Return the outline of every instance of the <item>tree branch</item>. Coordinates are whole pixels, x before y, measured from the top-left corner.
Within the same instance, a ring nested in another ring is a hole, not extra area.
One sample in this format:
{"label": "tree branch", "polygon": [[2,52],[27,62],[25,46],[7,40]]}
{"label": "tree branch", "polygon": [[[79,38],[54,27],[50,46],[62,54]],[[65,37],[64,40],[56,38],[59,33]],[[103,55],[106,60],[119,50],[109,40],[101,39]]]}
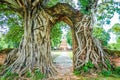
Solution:
{"label": "tree branch", "polygon": [[33,9],[40,1],[41,0],[34,0],[32,4]]}
{"label": "tree branch", "polygon": [[[0,0],[0,4],[2,4],[2,5],[6,5],[6,7],[5,8],[0,8],[0,11],[3,11],[4,10],[4,11],[10,11],[10,10],[16,12],[22,15],[24,13],[22,12],[23,11],[21,6],[19,6],[19,4],[16,1],[18,1],[18,0]],[[20,0],[19,1],[20,1]]]}
{"label": "tree branch", "polygon": [[11,7],[18,8],[19,8],[19,7],[15,0],[0,0],[0,4],[9,5],[11,5]]}

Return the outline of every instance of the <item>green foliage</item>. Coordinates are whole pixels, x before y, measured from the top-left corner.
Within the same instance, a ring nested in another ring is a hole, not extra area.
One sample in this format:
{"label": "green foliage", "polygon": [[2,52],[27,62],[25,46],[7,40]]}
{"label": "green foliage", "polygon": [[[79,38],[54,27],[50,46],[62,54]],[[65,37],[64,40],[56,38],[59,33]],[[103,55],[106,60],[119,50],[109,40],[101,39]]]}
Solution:
{"label": "green foliage", "polygon": [[72,35],[71,31],[69,31],[66,36],[67,40],[67,42],[71,47],[72,45]]}
{"label": "green foliage", "polygon": [[109,60],[107,59],[105,62],[107,66],[108,70],[102,70],[101,73],[102,75],[107,77],[112,75],[112,68]]}
{"label": "green foliage", "polygon": [[120,76],[120,67],[116,67],[111,70],[102,70],[101,73],[103,76],[107,77],[111,76],[116,77],[120,77],[119,74]]}
{"label": "green foliage", "polygon": [[[5,42],[2,46],[2,50],[4,48],[13,48],[13,47],[17,48],[19,44],[23,34],[23,22],[21,17],[15,13],[14,13],[11,11],[6,11],[8,12],[4,12],[0,13],[0,20],[1,18],[0,23],[1,26],[5,26],[9,28],[9,31],[5,33],[7,33],[7,34],[3,36],[4,40],[4,42]],[[7,47],[4,47],[3,45],[7,45]],[[0,43],[2,43],[1,41]]]}
{"label": "green foliage", "polygon": [[[7,44],[8,42],[9,46],[12,45],[14,46],[12,47],[18,47],[20,42],[22,38],[23,33],[24,31],[23,32],[23,27],[17,26],[12,26],[7,34],[6,33],[5,40]],[[11,41],[11,45],[10,43]]]}
{"label": "green foliage", "polygon": [[120,50],[120,24],[118,23],[117,23],[113,25],[111,29],[109,29],[109,32],[111,32],[115,34],[116,36],[116,43],[112,43],[108,45],[108,47],[109,49]]}
{"label": "green foliage", "polygon": [[108,70],[102,70],[101,74],[106,77],[107,77],[113,74],[112,73],[112,72]]}
{"label": "green foliage", "polygon": [[58,0],[49,0],[48,5],[46,6],[50,7],[58,3],[60,1]]}
{"label": "green foliage", "polygon": [[6,5],[2,5],[1,3],[0,8],[0,9],[7,8],[7,6]]}
{"label": "green foliage", "polygon": [[100,4],[97,9],[97,14],[98,12],[97,17],[98,22],[96,23],[102,26],[104,24],[108,24],[108,25],[112,22],[109,20],[113,17],[115,12],[117,12],[119,15],[120,11],[119,5],[120,7],[119,3],[116,2],[116,3],[112,0],[111,1],[110,3],[110,1],[108,2],[101,1],[104,3],[102,4]]}
{"label": "green foliage", "polygon": [[73,73],[76,75],[80,75],[80,71],[79,70],[75,70]]}
{"label": "green foliage", "polygon": [[[9,30],[8,33],[6,34],[5,39],[7,43],[10,44],[9,47],[10,45],[13,45],[13,47],[18,47],[19,44],[21,39],[24,31],[23,31],[23,23],[21,17],[15,14],[12,14],[9,17],[10,17],[7,21],[9,22],[7,24],[9,28]],[[10,44],[11,43],[11,44]]]}
{"label": "green foliage", "polygon": [[101,74],[106,77],[111,76],[118,77],[116,76],[120,75],[120,67],[111,67],[110,61],[108,60],[106,60],[105,63],[107,64],[108,70],[103,70],[102,69]]}
{"label": "green foliage", "polygon": [[8,47],[8,45],[5,41],[5,38],[3,37],[1,38],[0,39],[0,50],[1,50]]}
{"label": "green foliage", "polygon": [[73,7],[75,7],[74,1],[72,0],[49,0],[48,4],[46,5],[49,7],[51,7],[57,4],[58,3],[66,3],[72,6]]}
{"label": "green foliage", "polygon": [[[27,71],[24,76],[25,78],[28,78],[32,80],[42,80],[43,78],[45,78],[45,75],[42,74],[39,69],[35,69],[34,75],[30,71]],[[14,79],[14,80],[18,80],[20,77],[19,77],[19,74],[16,73],[12,73],[9,68],[8,71],[6,72],[7,73],[0,77],[0,80],[13,80]],[[0,67],[0,72],[3,69],[3,67]],[[5,67],[4,67],[5,68]]]}
{"label": "green foliage", "polygon": [[116,67],[115,69],[114,67],[113,73],[117,75],[120,75],[120,67]]}
{"label": "green foliage", "polygon": [[6,73],[6,74],[1,77],[0,76],[0,80],[9,80],[18,79],[18,77],[19,77],[17,73],[13,73],[9,71]]}
{"label": "green foliage", "polygon": [[32,75],[30,71],[27,71],[25,75],[26,75],[27,79],[28,78],[32,77]]}
{"label": "green foliage", "polygon": [[90,69],[94,67],[94,63],[93,65],[91,61],[87,61],[89,62],[82,67],[82,68],[84,72],[88,72]]}
{"label": "green foliage", "polygon": [[105,62],[109,71],[112,70],[111,65],[109,60],[107,59]]}
{"label": "green foliage", "polygon": [[87,73],[91,70],[90,69],[94,68],[94,64],[90,61],[87,62],[89,63],[87,63],[79,69],[75,70],[74,73],[76,75],[80,75],[82,71],[83,72]]}
{"label": "green foliage", "polygon": [[79,10],[84,14],[90,14],[91,5],[89,4],[93,1],[89,0],[79,0],[81,9]]}
{"label": "green foliage", "polygon": [[118,43],[111,43],[106,47],[112,50],[120,50],[120,42],[116,42]]}
{"label": "green foliage", "polygon": [[120,23],[116,23],[116,25],[115,23],[109,31],[112,32],[117,35],[120,36]]}
{"label": "green foliage", "polygon": [[36,69],[33,77],[32,80],[39,80],[45,78],[45,75],[41,73],[39,69]]}
{"label": "green foliage", "polygon": [[91,61],[87,61],[89,62],[87,63],[83,66],[81,67],[80,71],[82,71],[86,73],[89,72],[90,69],[94,68],[94,65]]}
{"label": "green foliage", "polygon": [[108,32],[106,32],[103,28],[99,27],[94,27],[93,32],[93,36],[97,38],[101,41],[103,46],[107,46],[109,39],[110,41],[110,36]]}
{"label": "green foliage", "polygon": [[62,23],[58,23],[53,26],[51,33],[51,46],[54,47],[60,46],[58,45],[61,43],[62,33],[61,27],[62,27],[64,23],[60,22]]}

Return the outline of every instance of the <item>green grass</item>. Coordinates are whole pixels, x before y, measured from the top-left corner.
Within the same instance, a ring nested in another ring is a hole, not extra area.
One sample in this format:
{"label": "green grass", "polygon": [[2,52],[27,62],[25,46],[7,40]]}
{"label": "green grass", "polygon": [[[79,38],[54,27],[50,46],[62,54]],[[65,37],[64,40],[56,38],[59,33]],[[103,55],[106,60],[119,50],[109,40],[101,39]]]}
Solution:
{"label": "green grass", "polygon": [[69,57],[72,59],[73,59],[73,54],[71,50],[70,52],[68,52]]}
{"label": "green grass", "polygon": [[87,77],[86,80],[120,80],[120,78],[110,77],[101,77],[93,78]]}
{"label": "green grass", "polygon": [[120,80],[120,78],[114,77],[108,76],[110,77],[99,76],[95,77],[91,76],[90,78],[90,76],[86,77],[80,75],[76,77],[80,78],[77,80]]}

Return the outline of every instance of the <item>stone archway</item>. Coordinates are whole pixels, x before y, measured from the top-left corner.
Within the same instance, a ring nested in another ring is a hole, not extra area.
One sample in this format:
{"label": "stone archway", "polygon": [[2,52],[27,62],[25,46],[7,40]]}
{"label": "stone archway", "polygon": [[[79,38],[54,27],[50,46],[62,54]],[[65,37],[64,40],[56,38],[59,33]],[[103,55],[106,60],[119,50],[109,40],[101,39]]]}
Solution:
{"label": "stone archway", "polygon": [[[73,47],[73,55],[74,53],[73,58],[74,56],[73,60],[74,70],[79,70],[84,72],[82,67],[83,67],[87,64],[89,63],[93,65],[90,69],[89,71],[95,72],[99,71],[103,69],[108,69],[108,65],[106,63],[107,60],[109,64],[109,60],[107,56],[105,51],[102,48],[102,47],[101,43],[97,39],[92,36],[92,32],[93,26],[92,20],[93,16],[91,15],[87,15],[83,14],[76,10],[70,7],[69,5],[65,4],[56,4],[58,5],[54,6],[48,10],[48,14],[49,14],[54,18],[55,22],[63,21],[69,25],[71,27],[72,31]],[[102,67],[99,66],[100,63]],[[96,6],[96,1],[95,4]]]}
{"label": "stone archway", "polygon": [[[51,8],[45,11],[49,12],[47,13],[50,14],[53,18],[54,22],[54,26],[56,22],[58,22],[62,21],[69,25],[71,29],[72,35],[72,40],[73,44],[72,42],[73,56],[73,68],[75,69],[75,63],[76,59],[75,61],[76,56],[75,58],[74,56],[76,53],[76,51],[78,47],[78,43],[76,35],[76,27],[77,23],[78,23],[82,20],[83,14],[78,11],[74,9],[69,5],[64,3],[60,4],[62,3],[59,3],[55,6],[54,6]],[[61,12],[59,12],[55,11],[57,10]]]}
{"label": "stone archway", "polygon": [[[64,20],[62,20],[63,23],[65,23],[65,25],[64,26],[67,25],[67,27],[69,27],[69,29],[71,33],[71,38],[72,38],[72,49],[71,51],[73,55],[72,56],[72,61],[74,63],[74,59],[73,59],[74,57],[73,56],[75,54],[75,52],[78,46],[77,39],[75,34],[75,30],[74,27],[71,27],[68,23],[64,22]],[[62,52],[67,52],[68,49],[67,49],[67,43],[66,40],[63,39],[64,40],[62,44],[62,40],[61,40],[61,44],[60,44],[58,50],[61,51],[61,54]],[[65,47],[66,49],[63,48],[62,50],[61,47],[63,47],[61,45],[63,45],[64,46],[63,43],[65,43]],[[61,22],[61,20],[56,23],[60,23]],[[56,27],[56,26],[54,26],[51,28],[51,32],[53,27]],[[63,18],[66,19],[66,18]],[[55,52],[53,51],[53,52]],[[67,21],[67,20],[66,20]],[[64,36],[65,37],[65,36]],[[74,65],[74,64],[73,64]],[[74,67],[74,66],[73,67]]]}

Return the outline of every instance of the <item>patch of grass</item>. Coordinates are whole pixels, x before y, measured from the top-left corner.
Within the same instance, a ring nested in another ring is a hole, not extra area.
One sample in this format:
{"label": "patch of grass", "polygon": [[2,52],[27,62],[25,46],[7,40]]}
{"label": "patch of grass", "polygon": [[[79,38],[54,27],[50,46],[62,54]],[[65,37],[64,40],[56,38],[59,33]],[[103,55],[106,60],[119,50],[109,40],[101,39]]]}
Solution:
{"label": "patch of grass", "polygon": [[112,72],[108,70],[102,70],[101,74],[106,77],[113,75],[112,74]]}
{"label": "patch of grass", "polygon": [[115,69],[114,67],[113,73],[117,75],[120,75],[120,67],[116,67]]}
{"label": "patch of grass", "polygon": [[32,80],[41,80],[46,77],[45,76],[45,75],[41,73],[39,69],[36,69],[35,72],[34,77],[33,75]]}
{"label": "patch of grass", "polygon": [[86,80],[120,80],[120,78],[108,77],[99,77],[95,78],[87,77]]}
{"label": "patch of grass", "polygon": [[80,75],[80,71],[76,70],[73,72],[75,75]]}
{"label": "patch of grass", "polygon": [[116,78],[120,78],[120,67],[115,67],[115,68],[108,70],[103,70],[99,73],[105,77],[111,77],[111,76]]}
{"label": "patch of grass", "polygon": [[[29,71],[27,71],[23,77],[23,78],[26,78],[32,80],[41,80],[46,77],[45,76],[45,75],[41,73],[39,69],[35,69],[33,73],[35,74],[33,74]],[[15,73],[12,73],[9,68],[8,71],[2,76],[0,76],[0,80],[18,80],[22,78],[22,77],[19,77],[19,74]]]}
{"label": "patch of grass", "polygon": [[73,59],[73,55],[72,51],[70,52],[68,52],[69,57],[72,59]]}
{"label": "patch of grass", "polygon": [[27,71],[25,75],[26,75],[27,79],[28,78],[32,77],[32,75],[30,71]]}
{"label": "patch of grass", "polygon": [[9,70],[6,74],[0,77],[0,80],[14,80],[12,79],[16,80],[20,78],[17,77],[19,77],[17,73],[11,73]]}

